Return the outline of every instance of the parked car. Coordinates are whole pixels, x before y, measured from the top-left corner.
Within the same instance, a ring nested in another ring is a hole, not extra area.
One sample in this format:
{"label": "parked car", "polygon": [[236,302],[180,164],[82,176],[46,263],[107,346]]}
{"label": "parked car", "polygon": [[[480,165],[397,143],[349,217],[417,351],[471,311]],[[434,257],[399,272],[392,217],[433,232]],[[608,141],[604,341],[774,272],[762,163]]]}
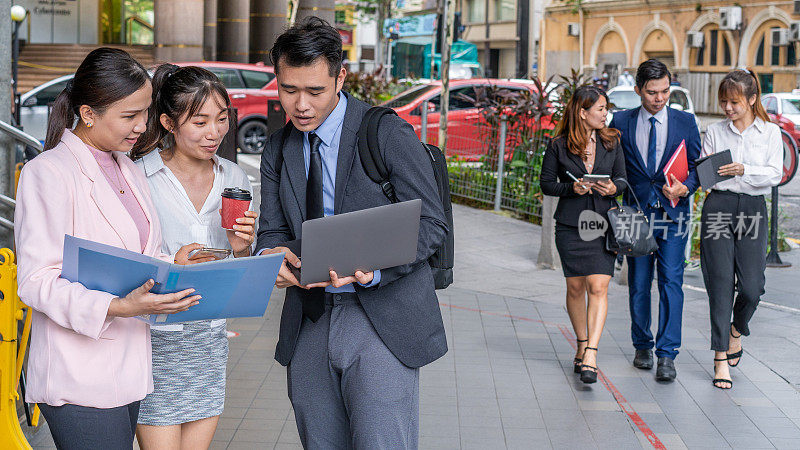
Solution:
{"label": "parked car", "polygon": [[[218,62],[183,62],[177,64],[183,66],[193,65],[203,67],[216,74],[226,86],[233,107],[238,109],[238,134],[240,149],[246,153],[261,153],[271,132],[285,124],[285,115],[278,99],[277,84],[273,68],[259,64],[249,64]],[[21,95],[21,108],[20,113],[21,123],[25,131],[40,140],[45,139],[50,106],[69,80],[74,77],[70,74],[47,82]]]}
{"label": "parked car", "polygon": [[783,128],[787,128],[783,125],[790,125],[794,129],[790,134],[800,134],[800,94],[796,93],[772,93],[763,95],[761,99],[763,106],[774,122],[779,124]]}
{"label": "parked car", "polygon": [[[474,98],[476,88],[493,85],[514,91],[530,90],[535,91],[535,84],[529,80],[491,79],[469,79],[467,80],[451,80],[450,85],[448,123],[448,140],[446,152],[447,156],[455,156],[472,161],[476,161],[486,154],[486,137],[481,133],[486,131],[481,126],[486,124],[480,110],[471,102],[463,98],[462,94]],[[429,142],[435,142],[439,126],[439,109],[442,87],[440,80],[412,87],[381,105],[394,109],[399,115],[413,126],[418,135],[421,135],[422,107],[427,103],[427,133]],[[506,158],[511,157],[518,137],[509,135],[506,144]],[[554,127],[548,115],[539,126],[549,130]]]}
{"label": "parked car", "polygon": [[182,66],[194,65],[205,68],[217,75],[226,87],[233,107],[237,109],[238,115],[238,140],[241,151],[245,153],[261,153],[271,132],[283,126],[285,122],[285,115],[278,99],[277,84],[273,68],[262,64],[252,64],[203,61],[205,62],[183,62],[178,64]]}
{"label": "parked car", "polygon": [[[611,89],[607,92],[609,99],[609,113],[607,117],[607,125],[611,122],[614,112],[624,110],[641,106],[641,99],[635,91],[633,86],[618,86]],[[695,109],[689,90],[679,86],[672,85],[670,88],[670,97],[668,103],[669,107],[683,111],[695,115]],[[695,120],[699,128],[699,121],[695,116]]]}
{"label": "parked car", "polygon": [[[785,132],[783,136],[784,140],[784,179],[788,179],[792,177],[796,169],[797,161],[797,154],[792,155],[790,151],[800,146],[800,93],[773,93],[762,95],[762,103],[771,121],[775,123]],[[793,148],[787,139],[794,139],[795,148]]]}

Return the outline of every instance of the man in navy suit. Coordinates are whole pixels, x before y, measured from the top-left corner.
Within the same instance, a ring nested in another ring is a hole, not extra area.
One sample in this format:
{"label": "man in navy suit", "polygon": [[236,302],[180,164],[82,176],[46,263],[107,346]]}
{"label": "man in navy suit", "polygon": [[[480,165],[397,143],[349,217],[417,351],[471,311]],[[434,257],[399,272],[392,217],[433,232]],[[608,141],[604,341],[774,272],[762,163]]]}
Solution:
{"label": "man in navy suit", "polygon": [[[671,75],[666,66],[658,60],[650,59],[640,65],[637,72],[635,91],[641,98],[641,107],[615,113],[610,127],[622,131],[621,141],[626,160],[627,178],[649,221],[659,249],[652,255],[628,258],[629,274],[629,301],[632,324],[631,329],[632,342],[636,350],[633,366],[648,370],[653,368],[652,350],[655,345],[658,361],[656,379],[660,381],[673,381],[676,375],[674,360],[680,347],[683,298],[682,286],[684,269],[684,252],[690,229],[690,197],[699,185],[694,164],[701,151],[699,132],[694,115],[668,107]],[[689,175],[684,184],[673,178],[671,187],[667,186],[663,169],[683,140],[686,144]],[[658,270],[659,312],[658,329],[654,342],[651,330],[651,288],[655,266]],[[625,197],[626,204],[635,204],[628,190]],[[669,201],[674,199],[680,200],[674,208]]]}

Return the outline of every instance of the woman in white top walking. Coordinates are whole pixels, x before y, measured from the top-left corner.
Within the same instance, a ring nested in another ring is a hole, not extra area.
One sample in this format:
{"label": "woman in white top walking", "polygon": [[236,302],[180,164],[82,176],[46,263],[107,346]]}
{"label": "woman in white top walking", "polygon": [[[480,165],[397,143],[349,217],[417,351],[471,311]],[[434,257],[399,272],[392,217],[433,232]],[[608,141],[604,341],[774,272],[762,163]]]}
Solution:
{"label": "woman in white top walking", "polygon": [[[231,232],[222,228],[220,212],[222,191],[226,188],[252,189],[246,174],[237,164],[218,157],[215,153],[229,128],[228,115],[229,99],[225,88],[216,76],[205,69],[164,64],[157,68],[153,80],[153,97],[148,128],[130,154],[145,174],[162,224],[163,250],[169,254],[186,242],[198,242],[210,247],[231,249],[234,257],[249,257],[254,239],[256,213],[248,210]],[[137,436],[142,449],[192,449],[209,447],[224,405],[226,368],[228,347],[224,320],[206,320],[174,325],[151,327],[154,391],[142,401],[137,430]]]}
{"label": "woman in white top walking", "polygon": [[[733,162],[719,168],[719,175],[733,177],[715,184],[706,198],[702,212],[701,239],[701,267],[709,298],[711,326],[711,349],[715,351],[713,386],[722,389],[729,389],[734,385],[728,368],[737,366],[743,353],[740,337],[750,335],[748,324],[764,291],[765,279],[767,236],[767,212],[764,195],[782,179],[783,146],[779,127],[770,121],[760,101],[760,87],[756,76],[751,70],[734,70],[726,75],[719,87],[718,94],[719,103],[728,118],[709,126],[706,133],[701,156],[705,156],[730,149]],[[734,299],[735,286],[739,290]]]}

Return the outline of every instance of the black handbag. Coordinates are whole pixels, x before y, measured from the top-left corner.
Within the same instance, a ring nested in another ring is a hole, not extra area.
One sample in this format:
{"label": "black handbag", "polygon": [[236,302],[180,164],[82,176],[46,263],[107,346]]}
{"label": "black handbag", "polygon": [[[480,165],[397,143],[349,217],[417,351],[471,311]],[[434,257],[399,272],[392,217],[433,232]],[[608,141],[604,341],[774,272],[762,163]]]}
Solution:
{"label": "black handbag", "polygon": [[642,211],[639,201],[628,182],[623,178],[619,178],[613,181],[621,181],[625,183],[630,194],[635,200],[637,207],[630,205],[621,205],[614,199],[616,205],[608,210],[609,229],[606,235],[606,248],[610,251],[633,257],[643,256],[651,254],[659,248],[650,228],[649,221]]}

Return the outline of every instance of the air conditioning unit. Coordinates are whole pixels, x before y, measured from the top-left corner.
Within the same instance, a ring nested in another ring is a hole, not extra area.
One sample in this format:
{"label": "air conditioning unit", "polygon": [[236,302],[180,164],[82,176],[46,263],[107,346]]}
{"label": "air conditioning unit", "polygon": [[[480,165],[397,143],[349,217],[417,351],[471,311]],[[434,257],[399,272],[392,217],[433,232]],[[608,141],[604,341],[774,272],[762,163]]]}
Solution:
{"label": "air conditioning unit", "polygon": [[790,29],[772,29],[771,32],[772,46],[785,46],[789,45],[790,39]]}
{"label": "air conditioning unit", "polygon": [[800,0],[794,0],[793,3],[793,10],[794,14],[800,14]]}
{"label": "air conditioning unit", "polygon": [[704,33],[701,31],[689,31],[687,34],[689,48],[699,48],[703,47],[704,43]]}
{"label": "air conditioning unit", "polygon": [[570,36],[574,36],[576,37],[580,35],[580,24],[578,23],[568,23],[568,35]]}
{"label": "air conditioning unit", "polygon": [[730,6],[728,7],[721,7],[719,12],[720,18],[720,30],[737,30],[741,27],[742,21],[742,8],[738,6]]}
{"label": "air conditioning unit", "polygon": [[794,42],[799,41],[800,41],[800,22],[796,21],[790,23],[790,41]]}

